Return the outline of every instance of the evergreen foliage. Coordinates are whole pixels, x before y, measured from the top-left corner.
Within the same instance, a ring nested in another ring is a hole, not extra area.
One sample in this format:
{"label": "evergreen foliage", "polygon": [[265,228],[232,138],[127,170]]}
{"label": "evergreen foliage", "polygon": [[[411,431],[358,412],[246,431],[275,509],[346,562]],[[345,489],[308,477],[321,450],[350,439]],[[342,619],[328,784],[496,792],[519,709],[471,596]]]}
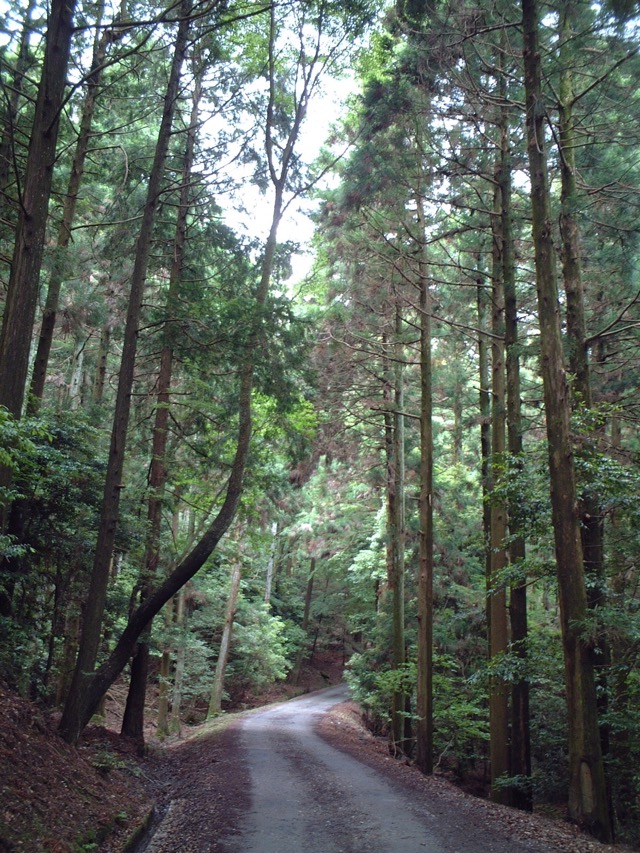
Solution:
{"label": "evergreen foliage", "polygon": [[[576,664],[567,643],[554,535],[559,526],[544,399],[548,322],[538,316],[525,108],[525,48],[518,5],[499,2],[314,2],[184,4],[190,27],[162,169],[153,166],[170,63],[180,24],[176,9],[146,4],[77,12],[46,218],[39,238],[42,266],[28,284],[37,315],[21,342],[33,353],[48,310],[47,291],[60,284],[42,399],[29,398],[30,377],[23,383],[24,404],[0,409],[0,677],[49,708],[65,706],[84,624],[109,452],[122,461],[97,653],[90,679],[93,706],[115,678],[136,682],[134,647],[150,650],[149,682],[164,707],[161,734],[204,717],[227,618],[231,568],[242,570],[224,682],[223,708],[245,703],[276,680],[298,681],[303,665],[323,652],[347,663],[345,676],[374,733],[389,738],[391,752],[416,760],[422,606],[424,432],[425,318],[428,314],[433,478],[432,619],[433,768],[505,802],[566,807],[579,822],[564,672]],[[569,454],[576,481],[581,549],[592,521],[602,536],[584,560],[586,610],[569,625],[585,671],[593,669],[598,732],[617,837],[637,843],[640,751],[639,443],[637,426],[640,386],[639,283],[640,115],[637,3],[549,3],[537,25],[542,75],[535,119],[547,154],[549,215],[546,236],[558,257],[559,370],[570,384]],[[0,262],[6,326],[11,324],[10,260],[25,225],[21,194],[30,177],[27,157],[48,36],[45,7],[37,2],[3,10],[0,56]],[[501,690],[511,711],[523,684],[529,693],[531,770],[501,774],[489,792],[487,768],[496,738],[493,701]],[[150,205],[148,255],[135,328],[127,435],[106,436],[116,402],[141,218]],[[351,69],[352,93],[315,163],[301,144],[326,79]],[[490,432],[509,409],[509,368],[490,387],[490,368],[500,370],[501,349],[519,378],[519,448],[491,453]],[[315,204],[314,268],[303,283],[292,276],[302,235],[284,232],[288,212],[311,198]],[[96,99],[70,229],[63,240],[78,139],[88,94]],[[498,653],[490,644],[498,594],[511,632]],[[506,512],[506,534],[491,545],[491,510]],[[498,302],[511,298],[518,336],[510,338]],[[94,37],[105,53],[98,78],[90,64]],[[574,251],[581,274],[578,297],[567,272]],[[514,609],[525,590],[527,621],[523,637]],[[576,298],[585,327],[576,333]],[[609,830],[584,819],[603,838]]]}

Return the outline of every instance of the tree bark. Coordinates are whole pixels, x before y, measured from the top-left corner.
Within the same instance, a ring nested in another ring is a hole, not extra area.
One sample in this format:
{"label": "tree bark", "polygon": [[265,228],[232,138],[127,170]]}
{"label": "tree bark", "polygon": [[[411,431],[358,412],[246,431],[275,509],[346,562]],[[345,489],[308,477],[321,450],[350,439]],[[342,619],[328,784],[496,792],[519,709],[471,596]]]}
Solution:
{"label": "tree bark", "polygon": [[174,733],[180,731],[180,716],[186,664],[187,609],[186,604],[186,591],[184,587],[177,592],[175,610],[175,620],[178,638],[176,649],[175,674],[171,699],[171,711],[169,723],[169,730]]}
{"label": "tree bark", "polygon": [[273,522],[271,529],[272,539],[267,567],[265,586],[265,592],[264,601],[268,606],[270,603],[276,564],[276,558],[278,526],[277,522]]}
{"label": "tree bark", "polygon": [[101,24],[105,0],[101,0],[96,21],[96,33],[91,68],[88,78],[77,142],[66,194],[63,205],[62,218],[59,229],[53,267],[50,277],[42,322],[35,359],[27,408],[29,414],[35,414],[38,410],[43,396],[61,289],[64,277],[64,266],[71,235],[77,202],[84,172],[84,167],[92,132],[92,121],[97,96],[99,89],[107,47],[113,40],[112,29],[102,29]]}
{"label": "tree bark", "polygon": [[229,655],[233,626],[241,580],[241,566],[239,562],[232,569],[230,589],[223,630],[215,671],[207,717],[207,720],[220,713],[224,686],[225,673]]}
{"label": "tree bark", "polygon": [[[140,599],[147,595],[157,574],[160,558],[160,540],[163,502],[167,477],[167,447],[174,351],[175,311],[182,282],[187,231],[187,221],[190,208],[190,190],[202,86],[203,72],[201,68],[195,75],[191,114],[186,141],[179,201],[166,310],[166,318],[162,334],[164,341],[161,353],[157,390],[155,418],[152,441],[147,518],[147,537],[143,569],[138,582]],[[129,709],[129,696],[122,724],[122,734],[132,738],[143,746],[144,740],[144,698],[146,691],[149,658],[148,645],[151,629],[150,624],[141,637],[134,655],[136,666],[132,666],[129,690],[131,701],[131,713],[126,713]]]}
{"label": "tree bark", "polygon": [[44,61],[38,94],[20,203],[18,222],[0,341],[0,405],[6,407],[17,419],[21,416],[25,394],[31,341],[39,291],[39,280],[43,255],[48,206],[55,162],[59,123],[65,87],[73,27],[72,21],[76,0],[52,0],[48,23]]}
{"label": "tree bark", "polygon": [[4,118],[2,138],[0,142],[0,220],[4,225],[10,221],[10,212],[15,200],[9,198],[9,187],[11,183],[11,173],[14,169],[15,151],[15,132],[19,106],[23,88],[23,83],[28,69],[29,51],[29,38],[31,34],[31,15],[36,5],[35,0],[28,0],[28,4],[24,12],[22,28],[10,92],[7,102]]}
{"label": "tree bark", "polygon": [[[520,379],[520,362],[512,217],[512,173],[508,114],[505,106],[501,115],[501,165],[500,182],[502,202],[502,217],[504,310],[506,378],[507,445],[512,466],[515,465],[515,477],[520,468],[523,449]],[[532,809],[529,682],[526,677],[516,677],[511,690],[511,728],[510,775],[527,781],[512,788],[512,805],[528,811]],[[524,576],[511,584],[509,610],[511,634],[511,650],[524,665],[528,656],[527,578]],[[519,508],[509,504],[507,508],[510,538],[509,547],[509,561],[515,569],[525,560],[525,537],[520,533]],[[503,93],[505,105],[507,94],[505,85]]]}
{"label": "tree bark", "polygon": [[[488,590],[491,632],[490,630],[489,655],[491,662],[505,655],[508,648],[508,624],[505,580],[500,577],[507,565],[506,537],[507,531],[506,501],[495,492],[503,482],[506,445],[504,314],[502,204],[500,178],[501,163],[499,153],[494,184],[494,200],[492,216],[493,259],[492,282],[492,324],[491,457],[490,482],[491,490],[490,507],[491,511],[490,532],[490,570]],[[509,788],[497,784],[499,779],[509,774],[509,689],[506,680],[494,673],[490,680],[489,709],[492,800],[508,805],[511,799]]]}
{"label": "tree bark", "polygon": [[550,472],[552,515],[556,554],[569,735],[569,816],[602,841],[611,841],[612,834],[598,726],[596,695],[591,649],[581,634],[587,615],[587,601],[578,514],[574,462],[570,431],[570,398],[563,356],[545,146],[545,110],[542,96],[540,58],[538,43],[538,12],[536,0],[522,0],[527,134],[531,187],[532,227],[534,243],[542,371]]}
{"label": "tree bark", "polygon": [[416,764],[423,773],[431,774],[434,768],[433,757],[433,564],[434,556],[433,511],[433,410],[431,302],[431,290],[428,274],[425,243],[426,231],[423,197],[417,199],[418,226],[421,243],[418,271],[420,321],[420,488],[419,511],[419,566],[418,589],[417,683]]}
{"label": "tree bark", "polygon": [[[132,613],[112,652],[95,673],[79,680],[83,688],[74,692],[73,699],[65,707],[59,730],[62,737],[69,742],[76,742],[104,693],[122,671],[140,634],[168,600],[196,574],[213,552],[233,521],[242,491],[243,480],[251,441],[252,423],[252,397],[256,355],[264,335],[261,316],[266,304],[274,266],[278,230],[284,210],[284,192],[297,141],[315,79],[312,72],[320,52],[311,60],[305,55],[299,59],[305,66],[301,90],[297,94],[288,137],[284,145],[276,145],[273,137],[276,111],[276,79],[275,58],[277,47],[277,29],[275,23],[275,5],[270,10],[269,60],[268,71],[270,79],[265,148],[274,194],[271,223],[263,254],[260,277],[255,297],[256,314],[239,373],[238,426],[236,449],[223,502],[218,513],[200,540],[164,581]],[[280,159],[276,163],[276,151]]]}
{"label": "tree bark", "polygon": [[[395,670],[400,669],[405,662],[405,579],[404,550],[405,546],[404,447],[404,383],[402,359],[402,316],[398,299],[395,308],[395,331],[393,376],[394,402],[392,439],[393,451],[389,485],[392,490],[393,499],[390,504],[391,522],[390,530],[392,570],[390,586],[392,597],[392,665]],[[405,752],[405,711],[406,699],[404,691],[395,690],[392,702],[392,749],[395,754]]]}
{"label": "tree bark", "polygon": [[[482,333],[487,329],[488,298],[486,289],[479,269],[477,283],[477,307],[479,335],[478,340],[479,400],[480,424],[480,471],[483,503],[482,508],[482,520],[486,588],[490,586],[491,566],[490,543],[491,519],[491,508],[489,499],[490,487],[491,425],[491,400],[489,354],[489,346],[486,334]],[[487,629],[487,648],[490,648],[491,620],[490,602],[487,596],[485,604],[485,613]]]}
{"label": "tree bark", "polygon": [[[312,557],[311,559],[305,595],[303,615],[301,627],[305,635],[308,631],[316,569],[316,558]],[[305,645],[298,652],[295,669],[295,675],[293,681],[297,686],[300,682],[302,664],[304,660],[308,655],[308,645],[305,641]]]}
{"label": "tree bark", "polygon": [[[558,140],[561,166],[561,200],[560,227],[562,243],[562,266],[566,303],[567,338],[570,370],[573,377],[572,387],[574,408],[592,409],[591,373],[588,354],[579,228],[576,218],[577,198],[575,150],[578,143],[575,134],[573,73],[571,69],[573,28],[575,10],[573,2],[565,2],[560,15],[560,91]],[[605,605],[607,584],[604,561],[604,518],[600,500],[593,488],[581,489],[579,503],[584,569],[590,580],[587,591],[588,604],[594,611]],[[598,679],[598,707],[601,715],[606,714],[608,703],[606,676],[604,672],[610,664],[609,644],[603,635],[594,649],[594,665]],[[603,752],[608,752],[609,730],[605,724],[600,729]]]}
{"label": "tree bark", "polygon": [[84,698],[96,663],[109,576],[109,568],[117,528],[127,432],[130,412],[138,333],[153,229],[179,89],[180,76],[188,41],[190,0],[183,0],[171,67],[164,102],[164,106],[137,244],[132,274],[130,295],[122,349],[122,354],[101,515],[90,584],[83,614],[83,627],[75,674],[59,728],[64,736],[73,741],[79,734],[81,710],[87,704]]}

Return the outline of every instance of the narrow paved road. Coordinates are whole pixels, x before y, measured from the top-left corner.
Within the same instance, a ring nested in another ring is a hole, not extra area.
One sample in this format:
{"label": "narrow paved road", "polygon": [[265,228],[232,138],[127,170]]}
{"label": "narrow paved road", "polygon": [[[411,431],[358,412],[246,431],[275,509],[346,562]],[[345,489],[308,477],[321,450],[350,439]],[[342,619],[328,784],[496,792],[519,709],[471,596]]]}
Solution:
{"label": "narrow paved road", "polygon": [[462,811],[452,814],[437,803],[431,803],[400,788],[376,771],[330,746],[314,732],[314,724],[327,709],[346,698],[346,689],[338,686],[250,715],[242,724],[241,745],[251,778],[251,809],[236,828],[240,833],[221,841],[226,853],[421,853],[540,853],[544,848],[502,836],[473,821]]}

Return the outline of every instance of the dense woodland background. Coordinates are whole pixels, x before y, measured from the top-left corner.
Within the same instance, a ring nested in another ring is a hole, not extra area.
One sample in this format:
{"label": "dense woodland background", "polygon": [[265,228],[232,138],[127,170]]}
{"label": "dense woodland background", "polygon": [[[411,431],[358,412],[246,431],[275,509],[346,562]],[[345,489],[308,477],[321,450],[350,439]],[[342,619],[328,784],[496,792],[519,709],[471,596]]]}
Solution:
{"label": "dense woodland background", "polygon": [[[344,656],[349,682],[371,725],[427,773],[444,768],[461,780],[488,778],[493,799],[523,808],[557,808],[601,838],[640,842],[639,513],[640,227],[640,20],[636,2],[464,0],[223,2],[184,0],[170,5],[26,0],[1,11],[0,268],[4,314],[0,344],[0,547],[0,670],[7,685],[47,707],[62,709],[60,735],[74,744],[117,678],[130,686],[122,733],[144,742],[145,687],[151,684],[159,737],[297,673],[314,651]],[[314,218],[313,267],[306,277],[291,275],[300,257],[303,208]],[[319,155],[318,123],[329,111],[335,122]]]}

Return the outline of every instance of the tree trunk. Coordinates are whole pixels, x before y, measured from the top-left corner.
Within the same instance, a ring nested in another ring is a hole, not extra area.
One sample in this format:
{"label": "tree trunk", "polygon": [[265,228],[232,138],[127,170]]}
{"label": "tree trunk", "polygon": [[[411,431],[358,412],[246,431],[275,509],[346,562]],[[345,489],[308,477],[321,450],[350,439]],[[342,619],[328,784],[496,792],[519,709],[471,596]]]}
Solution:
{"label": "tree trunk", "polygon": [[[52,0],[48,22],[43,68],[38,93],[21,196],[19,200],[19,213],[11,268],[0,336],[0,403],[18,420],[22,414],[28,370],[31,341],[39,291],[39,280],[43,255],[49,200],[56,157],[57,139],[73,30],[72,21],[76,0]],[[4,588],[0,590],[0,617],[10,617],[12,610],[16,576],[20,571],[21,559],[7,562]],[[12,478],[10,468],[0,464],[0,488],[9,489]],[[10,507],[6,504],[0,508],[0,527],[6,530]]]}
{"label": "tree trunk", "polygon": [[417,209],[419,236],[421,243],[418,269],[420,341],[420,488],[419,511],[419,566],[418,589],[417,682],[416,765],[424,774],[433,773],[433,561],[434,553],[433,520],[433,401],[432,365],[431,292],[427,266],[425,241],[426,229],[423,199],[420,195],[417,199]]}
{"label": "tree trunk", "polygon": [[[395,670],[400,669],[405,662],[405,644],[404,591],[405,585],[404,566],[405,524],[404,491],[404,409],[402,328],[402,316],[398,299],[396,303],[394,352],[395,362],[393,368],[394,402],[392,439],[393,443],[392,465],[390,473],[390,486],[393,498],[390,504],[391,522],[390,532],[392,569],[390,588],[392,596],[392,665]],[[405,752],[405,711],[406,699],[404,691],[396,690],[393,695],[392,712],[392,749],[394,754]]]}
{"label": "tree trunk", "polygon": [[82,406],[82,393],[84,382],[84,356],[86,344],[86,340],[79,340],[76,344],[72,364],[71,375],[68,390],[68,402],[70,410],[76,411]]}
{"label": "tree trunk", "polygon": [[229,655],[233,624],[236,610],[241,578],[241,566],[239,562],[232,568],[230,589],[223,631],[214,677],[207,717],[209,719],[220,713],[224,686],[225,673]]}
{"label": "tree trunk", "polygon": [[[268,68],[270,82],[265,145],[270,176],[274,192],[271,225],[263,253],[260,278],[255,297],[256,311],[253,328],[248,340],[239,373],[238,428],[236,450],[221,508],[200,540],[172,571],[168,578],[143,601],[131,615],[112,652],[96,672],[85,679],[80,666],[75,670],[79,673],[78,684],[83,688],[74,692],[73,701],[67,703],[60,725],[60,735],[69,742],[75,742],[88,722],[101,697],[123,669],[141,632],[167,601],[197,573],[217,546],[233,521],[241,494],[245,469],[251,441],[252,425],[252,395],[256,355],[264,334],[261,314],[266,304],[274,267],[278,230],[284,210],[284,193],[297,141],[315,79],[306,55],[299,59],[306,64],[301,89],[297,93],[289,134],[284,146],[276,145],[273,136],[276,123],[276,78],[275,58],[277,47],[274,5],[270,11],[269,59]],[[281,160],[276,163],[276,151]],[[118,411],[113,426],[118,423]],[[183,15],[181,26],[188,16]],[[120,432],[114,428],[114,435]]]}
{"label": "tree trunk", "polygon": [[[504,311],[506,373],[507,443],[511,464],[517,467],[508,476],[517,476],[523,449],[520,380],[520,364],[512,218],[512,173],[508,114],[505,106],[501,115],[501,166],[500,183],[502,203],[502,216]],[[529,682],[526,676],[515,679],[511,692],[511,730],[510,775],[528,781],[512,788],[512,805],[528,811],[532,810],[530,726]],[[523,577],[511,583],[509,612],[511,632],[511,649],[524,665],[528,655],[527,644],[528,632],[527,609],[527,577]],[[517,568],[525,559],[525,539],[520,533],[519,507],[508,505],[509,535],[509,559],[512,567]],[[505,84],[503,94],[506,103],[507,93]]]}
{"label": "tree trunk", "polygon": [[[560,58],[559,149],[561,165],[561,201],[560,224],[562,243],[562,265],[566,304],[567,339],[570,371],[573,377],[573,391],[574,407],[592,408],[592,395],[587,340],[579,231],[575,215],[577,200],[575,150],[578,143],[575,135],[573,74],[571,69],[574,10],[573,2],[565,2],[560,15]],[[604,562],[604,516],[598,495],[590,487],[581,491],[579,503],[584,569],[590,580],[587,591],[588,604],[594,611],[605,605],[607,584]],[[608,701],[605,671],[611,663],[607,638],[602,635],[593,651],[598,684],[598,706],[601,717],[606,714]],[[603,752],[608,752],[609,730],[605,724],[600,729]]]}
{"label": "tree trunk", "polygon": [[38,93],[20,205],[20,209],[0,341],[0,405],[5,406],[17,419],[21,416],[26,388],[31,340],[39,292],[39,280],[43,254],[48,207],[56,155],[57,138],[73,29],[72,21],[76,0],[52,0],[48,23],[44,61]]}
{"label": "tree trunk", "polygon": [[143,755],[145,750],[144,733],[144,714],[149,663],[150,656],[147,630],[143,635],[144,640],[137,643],[131,659],[130,674],[130,681],[121,728],[121,734],[131,739],[135,742],[138,755]]}
{"label": "tree trunk", "polygon": [[187,625],[186,594],[184,586],[177,592],[175,619],[178,638],[176,649],[175,674],[171,702],[171,713],[169,725],[170,731],[175,733],[180,731],[180,716],[182,701],[182,696],[186,664],[186,647]]}
{"label": "tree trunk", "polygon": [[91,579],[83,615],[83,628],[75,674],[60,725],[65,737],[73,741],[80,733],[79,724],[85,708],[89,682],[95,666],[99,644],[109,575],[109,569],[118,521],[125,448],[130,411],[138,333],[154,221],[157,208],[178,94],[182,65],[187,48],[191,0],[183,0],[170,73],[164,103],[164,107],[136,249],[122,351],[122,356],[105,482],[103,501]]}
{"label": "tree trunk", "polygon": [[[156,732],[158,738],[162,739],[169,735],[169,681],[171,669],[171,650],[168,644],[165,644],[162,653],[159,674],[158,703],[157,725]],[[169,632],[173,624],[174,599],[170,599],[165,606],[164,610],[165,616],[165,631]]]}
{"label": "tree trunk", "polygon": [[[483,536],[486,588],[490,587],[491,565],[490,542],[491,520],[491,509],[489,497],[490,488],[491,424],[491,402],[489,352],[489,347],[486,334],[482,334],[487,328],[488,298],[486,289],[479,271],[477,282],[477,307],[479,335],[478,340],[479,394],[480,429],[480,462],[481,468]],[[489,598],[486,596],[485,611],[487,630],[487,648],[490,648],[490,639],[491,615]],[[477,263],[480,264],[480,256]]]}
{"label": "tree trunk", "polygon": [[84,167],[92,132],[92,120],[108,44],[114,40],[113,31],[109,29],[102,29],[101,23],[104,10],[104,0],[101,0],[98,10],[92,63],[88,78],[76,148],[63,207],[62,218],[59,229],[53,267],[50,277],[42,322],[33,370],[30,392],[27,408],[30,414],[36,414],[42,400],[55,325],[60,294],[65,272],[65,261],[70,240],[77,202],[84,172]]}
{"label": "tree trunk", "polygon": [[97,362],[92,393],[92,402],[95,404],[101,404],[103,397],[106,377],[107,363],[111,332],[107,325],[101,331]]}
{"label": "tree trunk", "polygon": [[[311,558],[308,580],[306,588],[302,623],[301,627],[305,635],[308,631],[316,568],[316,557]],[[301,673],[302,664],[308,653],[308,645],[305,641],[305,646],[300,649],[297,656],[295,670],[295,674],[293,680],[294,684],[299,685]]]}
{"label": "tree trunk", "polygon": [[[496,488],[503,483],[506,443],[504,312],[502,206],[500,179],[501,164],[498,160],[494,185],[494,200],[492,217],[493,259],[492,284],[492,346],[491,465],[490,483],[492,492],[490,500],[491,519],[490,524],[490,572],[488,589],[491,632],[490,630],[489,657],[492,662],[506,654],[508,647],[508,624],[505,580],[500,577],[507,565],[506,537],[507,533],[507,516],[505,500],[496,494]],[[497,784],[499,779],[509,775],[509,687],[504,679],[494,673],[490,680],[489,709],[492,800],[508,805],[510,801],[510,789]]]}
{"label": "tree trunk", "polygon": [[11,174],[14,168],[15,154],[15,131],[24,80],[28,69],[29,51],[29,39],[32,31],[31,26],[31,16],[36,4],[35,0],[29,0],[24,12],[22,30],[11,85],[6,88],[11,92],[7,99],[6,109],[4,117],[2,138],[0,142],[0,220],[5,226],[12,218],[10,212],[14,202],[9,197],[9,189],[11,182]]}
{"label": "tree trunk", "polygon": [[[140,599],[144,599],[152,586],[157,573],[160,557],[160,540],[163,502],[167,477],[167,450],[170,398],[173,369],[175,312],[183,277],[184,255],[187,232],[187,220],[190,207],[190,190],[202,86],[203,71],[199,70],[195,75],[191,114],[186,142],[175,236],[174,241],[166,310],[166,319],[162,334],[164,339],[161,355],[150,465],[147,535],[144,564],[138,583]],[[149,655],[142,647],[148,646],[151,630],[151,625],[140,637],[134,659],[141,657],[139,664],[131,669],[130,693],[145,696]],[[122,725],[122,734],[133,738],[142,744],[144,740],[144,704],[138,700],[131,703],[137,716],[125,714]],[[136,684],[138,679],[145,683]]]}
{"label": "tree trunk", "polygon": [[556,554],[569,735],[569,816],[603,841],[611,841],[612,834],[598,726],[595,683],[591,650],[580,634],[587,617],[587,604],[570,425],[570,402],[568,384],[564,368],[551,216],[545,145],[546,120],[541,87],[540,57],[538,43],[538,13],[536,0],[522,0],[528,153],[530,169],[532,213],[542,370],[550,471],[552,515]]}
{"label": "tree trunk", "polygon": [[265,592],[264,601],[268,606],[270,603],[271,598],[276,562],[277,536],[278,530],[278,526],[277,522],[273,522],[271,529],[272,539],[267,568],[265,587]]}

